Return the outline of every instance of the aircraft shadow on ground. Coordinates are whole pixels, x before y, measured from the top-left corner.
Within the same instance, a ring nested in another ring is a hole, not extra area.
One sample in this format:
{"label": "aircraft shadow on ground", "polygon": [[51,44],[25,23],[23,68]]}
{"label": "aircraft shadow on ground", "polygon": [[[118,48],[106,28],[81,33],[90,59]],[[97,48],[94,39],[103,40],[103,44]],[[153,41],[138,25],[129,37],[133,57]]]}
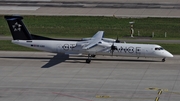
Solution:
{"label": "aircraft shadow on ground", "polygon": [[46,64],[41,67],[42,68],[49,68],[54,66],[60,63],[64,62],[69,59],[69,55],[61,54],[56,54],[58,55],[54,55],[53,58],[50,59]]}
{"label": "aircraft shadow on ground", "polygon": [[[74,57],[76,56],[71,56],[72,58],[69,57],[69,55],[62,54],[58,54],[56,55],[51,55],[54,57],[50,58],[52,57],[0,57],[1,58],[5,58],[20,59],[36,59],[45,60],[49,59],[49,61],[41,61],[43,62],[47,62],[46,64],[41,67],[42,68],[49,68],[54,66],[63,62],[72,63],[85,63],[86,58],[87,60],[87,56],[82,56],[76,57],[78,56]],[[112,58],[106,59],[92,58],[92,61],[117,61],[132,62],[162,62],[160,61],[154,60],[150,60],[134,59],[110,59]],[[65,61],[67,60],[75,60],[73,61]],[[83,62],[79,60],[83,60],[84,62]]]}

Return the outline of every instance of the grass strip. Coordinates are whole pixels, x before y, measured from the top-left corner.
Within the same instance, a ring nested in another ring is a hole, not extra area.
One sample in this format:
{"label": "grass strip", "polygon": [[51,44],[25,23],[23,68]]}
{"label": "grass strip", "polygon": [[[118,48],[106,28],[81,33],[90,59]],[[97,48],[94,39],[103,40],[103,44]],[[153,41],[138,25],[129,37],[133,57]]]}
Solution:
{"label": "grass strip", "polygon": [[[87,16],[24,16],[23,20],[29,31],[34,34],[50,37],[57,38],[57,37],[62,38],[75,38],[90,37],[94,35],[97,31],[101,30],[105,31],[105,37],[116,38],[117,34],[120,38],[126,38],[130,36],[130,26],[129,22],[134,21],[134,26],[135,34],[133,35],[137,36],[139,31],[140,36],[143,37],[150,37],[152,36],[152,32],[154,32],[155,36],[154,38],[163,39],[180,39],[180,18],[123,18],[107,17],[99,16],[95,17]],[[8,28],[8,26],[4,18],[3,17],[5,16],[0,16],[0,35],[10,36],[10,32]],[[167,34],[167,38],[164,37],[165,31]]]}

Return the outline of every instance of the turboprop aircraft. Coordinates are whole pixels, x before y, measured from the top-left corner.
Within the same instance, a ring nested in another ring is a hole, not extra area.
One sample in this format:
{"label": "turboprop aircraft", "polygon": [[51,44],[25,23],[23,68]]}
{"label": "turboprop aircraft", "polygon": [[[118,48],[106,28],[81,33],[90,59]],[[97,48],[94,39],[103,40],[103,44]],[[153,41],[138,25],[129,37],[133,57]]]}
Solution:
{"label": "turboprop aircraft", "polygon": [[23,46],[49,52],[56,53],[71,54],[88,55],[88,58],[86,59],[86,63],[90,63],[91,62],[91,58],[97,55],[125,56],[136,57],[155,57],[162,58],[163,63],[164,62],[166,58],[173,57],[173,55],[169,52],[161,47],[162,46],[151,44],[140,44],[124,43],[120,43],[118,39],[117,40],[108,38],[103,38],[104,32],[105,31],[99,31],[91,38],[84,38],[80,40],[75,40],[55,39],[49,38],[36,35],[29,33],[22,20],[24,18],[20,16],[5,16],[5,18],[8,24],[13,38],[12,43]]}

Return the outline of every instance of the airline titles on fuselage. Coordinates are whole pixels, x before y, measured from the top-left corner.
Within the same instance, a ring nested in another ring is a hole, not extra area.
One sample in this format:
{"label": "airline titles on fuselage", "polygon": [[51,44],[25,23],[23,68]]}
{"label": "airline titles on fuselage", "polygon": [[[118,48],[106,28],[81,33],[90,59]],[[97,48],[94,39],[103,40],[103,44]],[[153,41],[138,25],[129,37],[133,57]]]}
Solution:
{"label": "airline titles on fuselage", "polygon": [[[120,46],[122,47],[117,47],[117,52],[122,53],[133,53],[140,54],[141,52],[141,47],[135,47],[131,46],[127,47],[124,47]],[[62,49],[66,51],[71,50],[73,50],[76,46],[76,44],[64,44],[63,46],[62,44]],[[31,44],[31,47],[45,47],[45,45],[43,45]]]}
{"label": "airline titles on fuselage", "polygon": [[64,44],[63,46],[62,44],[62,49],[67,50],[65,51],[69,50],[73,50],[76,46],[76,44]]}
{"label": "airline titles on fuselage", "polygon": [[140,54],[141,50],[141,47],[132,47],[134,46],[126,47],[121,47],[123,46],[119,47],[117,51],[121,53],[123,52],[126,53],[135,53]]}
{"label": "airline titles on fuselage", "polygon": [[[141,47],[135,47],[131,46],[127,47],[124,47],[120,46],[122,47],[117,47],[117,51],[120,53],[133,53],[140,54],[141,52]],[[71,50],[73,50],[76,46],[76,44],[64,44],[63,46],[62,44],[62,49],[66,51]]]}

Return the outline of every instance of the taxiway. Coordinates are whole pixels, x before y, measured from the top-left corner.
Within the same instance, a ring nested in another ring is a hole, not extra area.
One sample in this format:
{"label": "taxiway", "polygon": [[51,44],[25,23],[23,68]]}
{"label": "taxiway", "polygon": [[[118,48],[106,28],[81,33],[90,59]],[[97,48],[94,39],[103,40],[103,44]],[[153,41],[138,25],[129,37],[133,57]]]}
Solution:
{"label": "taxiway", "polygon": [[157,58],[140,58],[140,59],[128,57],[120,57],[98,56],[92,60],[91,64],[84,63],[87,57],[83,57],[67,56],[62,55],[57,56],[53,53],[39,52],[26,52],[4,51],[0,51],[0,100],[5,101],[30,101],[34,100],[43,101],[145,101],[155,101],[155,99],[159,99],[159,101],[179,101],[180,95],[180,56],[175,54],[174,58],[168,58],[165,62],[161,62],[161,59]]}

